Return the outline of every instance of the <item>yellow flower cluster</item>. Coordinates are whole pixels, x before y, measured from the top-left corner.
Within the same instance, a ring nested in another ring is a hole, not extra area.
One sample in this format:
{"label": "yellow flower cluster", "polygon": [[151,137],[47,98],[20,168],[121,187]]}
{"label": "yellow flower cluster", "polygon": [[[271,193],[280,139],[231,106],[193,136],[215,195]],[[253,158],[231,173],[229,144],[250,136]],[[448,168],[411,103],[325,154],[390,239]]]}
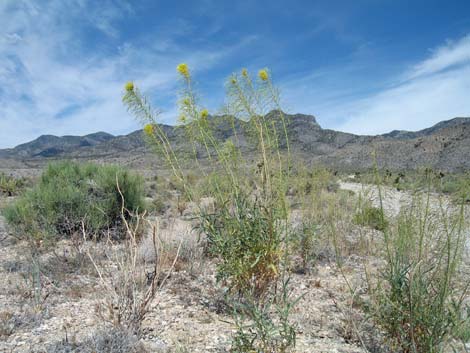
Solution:
{"label": "yellow flower cluster", "polygon": [[186,99],[185,97],[182,101],[182,105],[186,107],[189,107],[191,105],[191,101],[190,99],[186,97]]}
{"label": "yellow flower cluster", "polygon": [[146,124],[144,127],[144,131],[148,136],[152,136],[153,134],[153,128],[152,124]]}
{"label": "yellow flower cluster", "polygon": [[208,111],[207,109],[203,109],[200,113],[201,118],[206,119],[209,115]]}
{"label": "yellow flower cluster", "polygon": [[185,124],[186,124],[187,120],[186,116],[183,114],[182,113],[179,117],[179,119],[178,119],[180,123]]}
{"label": "yellow flower cluster", "polygon": [[269,75],[267,70],[265,69],[263,69],[258,72],[258,74],[259,78],[263,81],[267,81],[269,79]]}
{"label": "yellow flower cluster", "polygon": [[243,68],[241,72],[243,77],[246,77],[244,78],[248,77],[248,72],[246,68]]}
{"label": "yellow flower cluster", "polygon": [[134,86],[133,82],[130,81],[126,83],[125,86],[125,90],[128,92],[132,92],[134,90]]}
{"label": "yellow flower cluster", "polygon": [[190,76],[188,65],[184,63],[182,63],[177,66],[177,70],[180,74],[186,78],[189,78],[189,74]]}

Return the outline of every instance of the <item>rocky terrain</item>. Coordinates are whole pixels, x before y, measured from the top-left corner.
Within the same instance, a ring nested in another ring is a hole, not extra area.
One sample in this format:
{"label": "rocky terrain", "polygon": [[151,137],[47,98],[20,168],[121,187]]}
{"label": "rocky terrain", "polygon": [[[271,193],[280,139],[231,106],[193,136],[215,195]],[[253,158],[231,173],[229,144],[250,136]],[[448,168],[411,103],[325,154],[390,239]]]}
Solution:
{"label": "rocky terrain", "polygon": [[[90,343],[98,332],[111,332],[112,325],[103,321],[99,308],[107,294],[92,264],[86,261],[76,262],[79,254],[73,242],[62,240],[56,244],[54,254],[44,254],[39,260],[42,277],[39,292],[35,293],[34,279],[24,275],[34,270],[28,244],[23,240],[16,239],[9,234],[0,215],[0,351],[20,353],[77,352],[92,352]],[[327,352],[331,353],[390,352],[384,343],[382,334],[365,314],[354,303],[366,294],[364,263],[370,272],[379,263],[370,250],[380,245],[381,232],[347,223],[337,229],[344,257],[339,269],[332,251],[325,248],[320,250],[314,269],[306,273],[293,273],[291,280],[292,296],[300,299],[291,316],[297,330],[297,344],[294,352]],[[215,265],[211,259],[195,256],[180,263],[150,305],[150,309],[142,325],[141,352],[228,352],[235,325],[223,299],[223,289],[215,281]],[[167,244],[183,242],[183,248],[195,250],[198,246],[191,220],[191,207],[189,204],[182,217],[169,212],[153,220],[162,225],[160,232]],[[411,202],[411,194],[384,187],[382,191],[385,212],[392,217]],[[341,188],[370,199],[378,204],[377,188],[351,182],[341,182]],[[86,244],[88,253],[99,254],[114,250],[116,246],[102,243]],[[302,215],[295,210],[292,215],[293,226]],[[113,338],[113,344],[126,345],[126,339]],[[146,257],[148,248],[144,243],[140,256]],[[102,266],[106,266],[106,260],[95,258]],[[3,198],[3,203],[11,202],[12,198]]]}
{"label": "rocky terrain", "polygon": [[[0,351],[20,353],[33,352],[37,353],[88,352],[83,345],[100,330],[110,330],[111,326],[104,324],[98,309],[105,294],[99,278],[90,263],[85,262],[77,267],[76,258],[77,254],[68,240],[59,242],[53,255],[45,255],[40,260],[41,272],[44,279],[36,299],[31,278],[24,277],[24,273],[32,270],[27,243],[13,239],[4,227],[4,220],[0,217],[0,317]],[[223,291],[215,282],[215,267],[210,259],[193,258],[190,266],[183,264],[177,267],[167,283],[158,294],[150,306],[150,310],[143,323],[141,343],[147,352],[227,352],[235,327],[229,311],[224,306]],[[328,352],[357,353],[367,351],[388,352],[380,349],[380,333],[374,329],[365,315],[359,310],[351,307],[351,297],[348,285],[354,284],[360,291],[362,273],[360,259],[353,256],[345,261],[348,283],[337,268],[333,257],[325,256],[312,273],[304,274],[293,274],[292,279],[293,297],[301,298],[292,315],[298,332],[296,352]],[[167,241],[185,238],[185,246],[194,242],[195,235],[190,221],[167,214],[158,220],[165,225],[162,231]],[[354,229],[350,234],[352,243],[358,244],[360,236]],[[106,244],[96,244],[96,251],[102,252]]]}
{"label": "rocky terrain", "polygon": [[[336,170],[355,171],[370,169],[374,164],[373,152],[376,153],[379,167],[392,170],[412,170],[427,167],[446,172],[460,172],[470,169],[470,118],[458,118],[441,122],[430,128],[415,132],[401,131],[393,131],[387,134],[375,136],[361,136],[322,128],[317,122],[314,116],[299,114],[287,115],[287,128],[291,149],[295,155],[310,164],[320,164]],[[66,158],[124,164],[139,169],[146,169],[154,165],[154,155],[148,151],[141,130],[124,136],[114,136],[104,133],[98,133],[81,137],[73,136],[56,137],[48,135],[10,149],[0,150],[0,168],[12,170],[41,168],[49,161]],[[177,150],[190,150],[184,130],[165,125],[163,127]],[[234,139],[234,132],[230,124],[221,117],[214,117],[212,121],[217,135],[221,140]],[[247,153],[253,148],[246,137],[246,121],[235,120],[234,124],[239,143]],[[267,117],[279,123],[279,113],[273,110]]]}

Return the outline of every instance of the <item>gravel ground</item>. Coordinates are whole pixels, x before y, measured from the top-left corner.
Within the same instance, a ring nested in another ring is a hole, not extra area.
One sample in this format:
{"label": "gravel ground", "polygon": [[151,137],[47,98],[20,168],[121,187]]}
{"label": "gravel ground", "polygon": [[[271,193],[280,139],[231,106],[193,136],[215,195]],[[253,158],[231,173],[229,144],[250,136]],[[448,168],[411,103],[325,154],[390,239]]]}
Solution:
{"label": "gravel ground", "polygon": [[[57,271],[46,272],[42,275],[41,291],[35,295],[30,275],[34,269],[29,256],[28,244],[15,240],[8,235],[4,225],[4,219],[0,217],[0,243],[0,352],[77,352],[81,350],[57,350],[64,342],[75,343],[85,342],[100,330],[109,328],[98,315],[97,305],[102,302],[103,294],[99,279],[92,267],[77,269],[73,267],[72,245],[70,241],[62,241],[56,245],[56,253],[60,255],[61,262],[53,262],[54,257],[47,255],[42,262]],[[352,301],[350,288],[359,296],[365,295],[363,266],[365,262],[374,264],[374,260],[354,253],[344,260],[342,271],[339,271],[332,258],[323,258],[309,274],[293,274],[291,279],[292,297],[302,297],[294,310],[292,318],[297,327],[297,345],[294,352],[329,352],[334,353],[387,352],[376,329]],[[215,264],[206,258],[203,263],[179,266],[150,305],[150,310],[143,323],[141,342],[151,352],[229,352],[231,336],[236,328],[223,304],[223,291],[215,280]],[[166,227],[162,231],[168,241],[177,243],[188,238],[187,246],[195,246],[192,224],[181,218],[165,218],[158,221]],[[388,215],[397,215],[401,207],[410,204],[412,198],[408,193],[386,188],[384,192],[384,207]],[[374,187],[364,187],[359,184],[341,182],[341,188],[366,195],[377,205],[378,195]],[[352,229],[346,237],[354,249],[354,241],[359,242],[357,233]],[[57,273],[60,266],[64,266],[64,273]]]}
{"label": "gravel ground", "polygon": [[[105,327],[97,314],[96,307],[101,299],[101,288],[96,274],[79,271],[71,271],[59,276],[42,277],[42,289],[36,300],[30,278],[26,274],[31,272],[27,243],[12,241],[3,241],[0,246],[0,352],[45,352],[66,342],[84,342],[101,328]],[[222,289],[215,283],[214,264],[209,261],[196,270],[183,269],[176,271],[152,303],[150,311],[144,321],[142,341],[150,351],[163,352],[178,351],[176,347],[184,347],[187,352],[228,352],[234,327],[230,316],[221,307]],[[298,334],[296,352],[338,352],[349,353],[366,351],[361,340],[370,346],[375,345],[373,337],[364,328],[367,323],[361,312],[350,308],[350,295],[344,279],[332,263],[325,261],[316,266],[314,273],[302,275],[294,273],[291,283],[293,297],[303,297],[295,308],[292,318],[297,325]],[[354,260],[345,266],[350,280],[360,282],[360,264]],[[63,241],[57,245],[57,253],[66,254],[71,244]],[[0,218],[0,234],[5,235],[4,219]],[[177,229],[181,231],[183,221],[179,220]],[[188,221],[187,226],[190,232],[191,225]],[[360,332],[361,341],[356,335]]]}

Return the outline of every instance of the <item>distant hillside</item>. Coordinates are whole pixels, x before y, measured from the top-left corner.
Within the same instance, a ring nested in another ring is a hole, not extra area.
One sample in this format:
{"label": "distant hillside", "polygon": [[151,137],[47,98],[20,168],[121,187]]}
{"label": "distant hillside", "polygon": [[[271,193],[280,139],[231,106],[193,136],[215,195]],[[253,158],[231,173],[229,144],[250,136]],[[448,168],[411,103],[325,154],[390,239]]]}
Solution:
{"label": "distant hillside", "polygon": [[33,141],[19,145],[14,148],[0,150],[0,158],[18,158],[53,157],[69,153],[79,148],[94,146],[110,140],[114,138],[113,135],[103,132],[99,132],[83,136],[65,136],[59,137],[52,135],[42,135]]}
{"label": "distant hillside", "polygon": [[[309,164],[322,164],[335,169],[352,171],[368,169],[373,166],[372,153],[376,152],[379,166],[393,170],[405,170],[430,167],[444,171],[470,171],[470,118],[457,118],[439,123],[432,127],[417,132],[395,131],[382,135],[372,136],[362,136],[322,128],[317,122],[314,116],[299,114],[287,115],[287,127],[289,140],[293,154]],[[124,136],[114,136],[102,132],[81,137],[75,136],[56,137],[48,135],[10,149],[0,150],[0,164],[23,167],[39,166],[51,160],[69,158],[84,160],[92,160],[125,164],[138,168],[148,166],[153,166],[155,161],[144,140],[143,133],[139,130]],[[178,150],[190,152],[190,148],[183,130],[167,125],[162,125],[174,147]],[[217,137],[221,140],[234,139],[232,124],[222,117],[214,117],[210,119],[215,126]],[[244,121],[235,120],[234,124],[239,142],[248,159],[253,148],[247,137]],[[266,117],[280,125],[279,112],[273,111]],[[198,153],[203,159],[205,150],[201,149]],[[285,140],[281,135],[280,142],[285,148]]]}

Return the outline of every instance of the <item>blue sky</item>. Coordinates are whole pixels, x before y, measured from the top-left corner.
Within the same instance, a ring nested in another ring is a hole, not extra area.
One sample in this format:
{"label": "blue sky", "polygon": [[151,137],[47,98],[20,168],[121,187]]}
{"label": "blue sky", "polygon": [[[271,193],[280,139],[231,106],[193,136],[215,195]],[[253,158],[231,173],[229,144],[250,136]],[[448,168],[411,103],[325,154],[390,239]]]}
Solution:
{"label": "blue sky", "polygon": [[124,83],[132,79],[163,112],[161,122],[173,123],[177,114],[175,106],[178,83],[175,67],[180,62],[187,62],[193,71],[202,100],[213,113],[223,105],[225,78],[244,67],[254,72],[263,67],[270,68],[276,85],[281,89],[285,109],[292,113],[298,112],[315,115],[323,127],[364,134],[384,133],[394,129],[417,130],[456,116],[470,116],[470,1],[398,0],[257,1],[231,0],[174,1],[76,0],[0,0],[0,148],[13,146],[44,134],[67,135],[105,131],[115,134],[127,133],[139,127],[120,102]]}

